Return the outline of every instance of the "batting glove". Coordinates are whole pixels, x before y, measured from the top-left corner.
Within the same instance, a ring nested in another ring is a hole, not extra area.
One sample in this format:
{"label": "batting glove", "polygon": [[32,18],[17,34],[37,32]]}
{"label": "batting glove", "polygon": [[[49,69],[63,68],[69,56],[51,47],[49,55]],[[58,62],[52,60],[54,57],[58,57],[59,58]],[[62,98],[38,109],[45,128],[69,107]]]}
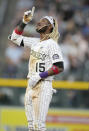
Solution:
{"label": "batting glove", "polygon": [[38,73],[30,77],[29,82],[29,86],[30,88],[34,88],[36,85],[41,79],[40,75]]}
{"label": "batting glove", "polygon": [[35,8],[34,6],[32,9],[33,10],[31,10],[24,12],[23,21],[24,24],[28,24],[32,19],[34,14]]}

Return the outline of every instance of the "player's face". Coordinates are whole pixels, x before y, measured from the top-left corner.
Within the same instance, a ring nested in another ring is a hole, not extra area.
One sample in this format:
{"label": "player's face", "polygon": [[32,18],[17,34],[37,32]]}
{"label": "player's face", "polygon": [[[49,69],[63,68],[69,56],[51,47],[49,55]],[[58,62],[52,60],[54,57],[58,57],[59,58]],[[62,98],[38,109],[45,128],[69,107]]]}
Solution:
{"label": "player's face", "polygon": [[41,19],[37,24],[36,27],[36,31],[39,33],[43,33],[47,30],[49,25],[50,25],[50,23],[47,19],[43,18],[45,19]]}

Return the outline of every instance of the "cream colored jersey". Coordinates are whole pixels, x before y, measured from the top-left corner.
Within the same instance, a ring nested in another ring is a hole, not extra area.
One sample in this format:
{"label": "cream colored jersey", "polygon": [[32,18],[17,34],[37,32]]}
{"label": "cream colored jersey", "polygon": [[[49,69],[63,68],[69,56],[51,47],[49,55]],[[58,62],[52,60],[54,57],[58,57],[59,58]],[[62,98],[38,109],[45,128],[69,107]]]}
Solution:
{"label": "cream colored jersey", "polygon": [[[27,77],[29,78],[36,73],[40,73],[46,71],[50,68],[52,67],[53,63],[60,62],[58,61],[63,61],[61,50],[59,46],[55,41],[51,39],[45,40],[41,42],[40,43],[40,39],[39,38],[25,37],[21,35],[18,35],[14,32],[13,31],[11,38],[11,40],[15,43],[20,46],[22,42],[25,48],[25,46],[31,48],[30,61],[29,59],[28,71],[29,69],[28,75]],[[53,80],[53,76],[50,76],[45,79],[46,80]]]}

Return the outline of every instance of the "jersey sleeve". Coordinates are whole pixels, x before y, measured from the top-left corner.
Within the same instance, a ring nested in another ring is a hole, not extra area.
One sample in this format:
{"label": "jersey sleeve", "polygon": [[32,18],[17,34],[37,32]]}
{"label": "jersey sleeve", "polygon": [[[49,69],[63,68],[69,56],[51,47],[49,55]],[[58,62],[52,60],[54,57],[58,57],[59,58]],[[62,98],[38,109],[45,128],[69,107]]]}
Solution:
{"label": "jersey sleeve", "polygon": [[49,54],[52,64],[58,62],[63,61],[62,53],[60,48],[58,44],[54,41],[50,41],[50,42],[49,46],[50,44],[49,49]]}
{"label": "jersey sleeve", "polygon": [[11,41],[19,46],[22,46],[31,48],[33,44],[34,46],[39,40],[39,38],[29,37],[25,37],[21,35],[15,33],[15,32],[14,30],[10,38]]}

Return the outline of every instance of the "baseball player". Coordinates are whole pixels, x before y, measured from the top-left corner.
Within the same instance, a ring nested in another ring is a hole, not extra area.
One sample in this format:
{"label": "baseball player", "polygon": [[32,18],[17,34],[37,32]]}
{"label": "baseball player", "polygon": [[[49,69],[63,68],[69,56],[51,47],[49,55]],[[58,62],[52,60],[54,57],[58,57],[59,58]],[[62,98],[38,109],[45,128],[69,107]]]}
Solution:
{"label": "baseball player", "polygon": [[23,19],[19,26],[16,27],[10,37],[11,41],[18,45],[18,46],[29,47],[31,50],[29,64],[29,70],[27,78],[28,78],[28,85],[26,90],[25,99],[25,108],[29,131],[46,131],[45,123],[47,114],[48,112],[49,105],[51,101],[53,92],[55,92],[56,91],[52,88],[52,84],[53,76],[62,72],[64,68],[63,65],[63,60],[60,47],[59,46],[57,42],[59,37],[57,21],[52,17],[50,16],[46,16],[40,19],[36,26],[36,30],[39,34],[40,32],[40,38],[26,37],[22,36],[23,31],[25,26],[32,20],[34,12],[35,6],[34,8],[33,6],[32,11],[26,11],[24,14]]}

